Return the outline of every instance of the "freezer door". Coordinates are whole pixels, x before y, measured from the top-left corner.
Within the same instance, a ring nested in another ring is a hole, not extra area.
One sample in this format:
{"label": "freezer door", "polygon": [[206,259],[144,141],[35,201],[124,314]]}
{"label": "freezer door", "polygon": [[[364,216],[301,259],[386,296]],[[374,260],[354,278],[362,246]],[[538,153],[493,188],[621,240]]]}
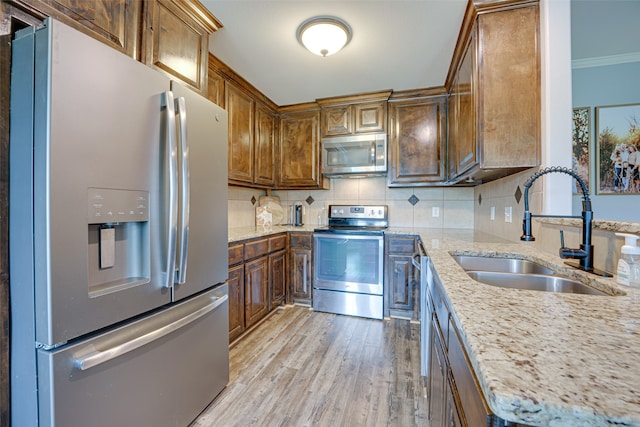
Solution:
{"label": "freezer door", "polygon": [[[166,274],[166,197],[163,188],[167,179],[164,171],[170,155],[165,141],[168,115],[161,95],[169,89],[169,80],[160,74],[95,40],[54,20],[47,20],[46,26],[16,40],[13,51],[14,59],[12,101],[32,91],[31,105],[17,104],[12,117],[10,201],[11,282],[12,310],[30,312],[35,326],[17,325],[14,334],[23,335],[33,348],[34,340],[48,348],[171,302],[171,289],[165,286],[162,279]],[[30,69],[35,69],[31,82],[15,78]],[[35,67],[26,65],[21,58],[33,55],[35,47]],[[21,128],[33,128],[32,140],[26,132],[12,132]],[[31,120],[21,109],[34,112]]]}
{"label": "freezer door", "polygon": [[110,332],[57,351],[38,351],[39,385],[41,396],[39,407],[41,426],[87,427],[139,426],[143,427],[186,426],[222,391],[229,379],[227,286],[223,285],[215,289],[187,300],[170,308]]}
{"label": "freezer door", "polygon": [[[188,159],[186,163],[180,162],[183,181],[188,170],[188,186],[181,185],[180,205],[181,209],[178,236],[177,272],[174,287],[174,300],[179,300],[216,284],[224,282],[228,279],[228,230],[227,162],[228,138],[227,127],[228,117],[226,111],[208,100],[176,82],[172,81],[171,87],[176,103],[178,135],[180,141],[186,140],[185,149],[179,149]],[[187,198],[190,204],[184,203]]]}

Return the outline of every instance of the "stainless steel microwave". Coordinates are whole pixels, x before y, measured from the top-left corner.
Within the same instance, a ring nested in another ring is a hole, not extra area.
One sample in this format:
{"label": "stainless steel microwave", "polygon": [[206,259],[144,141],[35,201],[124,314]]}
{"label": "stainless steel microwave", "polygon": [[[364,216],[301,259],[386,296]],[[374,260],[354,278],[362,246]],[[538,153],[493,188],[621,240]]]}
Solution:
{"label": "stainless steel microwave", "polygon": [[387,170],[387,134],[368,134],[351,136],[326,138],[322,139],[322,173],[325,175],[334,176],[354,174],[384,174]]}

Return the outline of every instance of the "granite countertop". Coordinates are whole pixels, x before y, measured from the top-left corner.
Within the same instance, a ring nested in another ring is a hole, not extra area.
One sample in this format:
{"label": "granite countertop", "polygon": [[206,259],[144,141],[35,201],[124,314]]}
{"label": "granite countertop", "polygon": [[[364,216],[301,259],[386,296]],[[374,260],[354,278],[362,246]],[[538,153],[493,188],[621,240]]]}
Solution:
{"label": "granite countertop", "polygon": [[[608,426],[613,425],[640,426],[640,290],[619,285],[611,278],[605,279],[565,266],[560,258],[538,251],[531,243],[513,243],[469,230],[412,229],[413,233],[420,236],[452,307],[454,319],[460,329],[467,352],[486,399],[493,412],[505,420],[543,426]],[[457,254],[501,256],[513,255],[538,262],[615,296],[597,296],[508,289],[481,284],[471,279],[451,257],[452,253]]]}
{"label": "granite countertop", "polygon": [[228,228],[228,242],[231,243],[253,238],[267,236],[285,232],[311,232],[319,226],[309,225],[298,226],[286,225],[275,225],[268,227],[260,227],[254,226]]}
{"label": "granite countertop", "polygon": [[[490,408],[498,416],[509,421],[541,426],[640,426],[640,289],[621,286],[612,278],[602,278],[567,267],[559,257],[539,251],[534,244],[522,242],[514,243],[498,237],[470,230],[405,228],[391,227],[385,233],[419,236],[435,268],[435,273],[440,279],[471,363]],[[502,288],[482,284],[471,279],[454,260],[450,254],[514,256],[535,261],[605,292],[613,296],[601,296],[544,292]],[[289,231],[312,231],[316,226],[273,226],[269,231],[248,227],[229,230],[229,242]]]}

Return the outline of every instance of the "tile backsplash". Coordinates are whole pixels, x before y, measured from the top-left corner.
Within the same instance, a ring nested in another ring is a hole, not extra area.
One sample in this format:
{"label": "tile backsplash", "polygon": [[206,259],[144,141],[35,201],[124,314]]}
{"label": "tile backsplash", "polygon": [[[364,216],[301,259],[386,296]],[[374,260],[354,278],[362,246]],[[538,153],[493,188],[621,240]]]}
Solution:
{"label": "tile backsplash", "polygon": [[[387,188],[386,177],[356,178],[331,178],[330,190],[299,190],[273,191],[271,195],[280,197],[281,204],[287,214],[289,206],[301,201],[305,209],[304,223],[316,225],[320,222],[326,223],[326,213],[329,204],[388,204],[390,227],[462,228],[474,229],[474,189],[469,187]],[[251,226],[255,224],[255,208],[258,204],[259,197],[266,194],[264,190],[249,189],[229,186],[229,227]],[[408,200],[413,196],[418,199],[414,205]],[[256,201],[255,205],[250,201],[253,197]],[[289,217],[285,213],[285,221]]]}

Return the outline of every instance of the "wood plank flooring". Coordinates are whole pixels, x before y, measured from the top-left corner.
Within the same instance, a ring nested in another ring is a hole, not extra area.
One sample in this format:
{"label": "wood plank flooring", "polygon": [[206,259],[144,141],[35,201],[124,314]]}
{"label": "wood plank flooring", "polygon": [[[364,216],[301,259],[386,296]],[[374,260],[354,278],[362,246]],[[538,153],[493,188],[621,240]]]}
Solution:
{"label": "wood plank flooring", "polygon": [[422,426],[427,424],[427,402],[424,381],[420,374],[419,325],[404,320],[394,319],[381,321],[316,312],[302,306],[287,306],[279,309],[254,331],[230,350],[230,380],[228,386],[194,422],[191,427],[232,426]]}

